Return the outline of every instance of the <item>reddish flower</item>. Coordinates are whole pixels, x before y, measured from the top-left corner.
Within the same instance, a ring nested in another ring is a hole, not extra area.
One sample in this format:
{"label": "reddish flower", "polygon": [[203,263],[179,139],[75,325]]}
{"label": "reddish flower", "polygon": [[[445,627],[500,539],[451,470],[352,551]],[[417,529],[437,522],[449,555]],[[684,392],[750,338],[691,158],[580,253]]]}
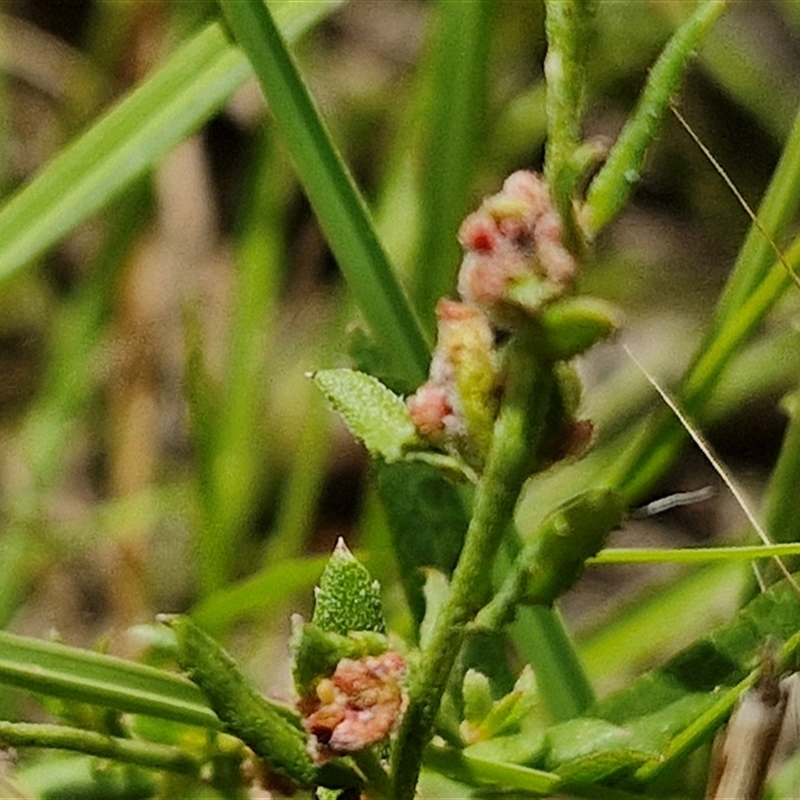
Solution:
{"label": "reddish flower", "polygon": [[533,172],[517,171],[507,178],[500,192],[485,199],[478,210],[466,218],[459,232],[459,240],[466,250],[458,281],[459,292],[466,301],[494,310],[506,300],[511,285],[528,277],[538,278],[552,285],[557,294],[571,283],[576,269],[575,260],[563,244],[560,219],[542,178]]}
{"label": "reddish flower", "polygon": [[493,331],[486,315],[476,306],[443,298],[437,304],[438,334],[437,343],[431,364],[429,380],[406,401],[411,417],[419,433],[436,445],[454,445],[470,461],[480,463],[488,451],[496,406],[495,392],[497,380],[496,358]]}
{"label": "reddish flower", "polygon": [[316,698],[311,698],[303,704],[307,713],[304,726],[312,738],[312,746],[315,757],[322,760],[336,753],[358,752],[385,739],[396,727],[406,703],[401,683],[405,670],[405,661],[401,655],[391,650],[381,655],[365,657],[359,660],[343,659],[339,662],[333,675],[320,681],[316,689]]}
{"label": "reddish flower", "polygon": [[411,418],[417,430],[422,436],[436,438],[445,432],[449,417],[453,415],[453,409],[447,397],[447,390],[443,387],[429,382],[423,385],[415,394],[408,398],[407,403]]}

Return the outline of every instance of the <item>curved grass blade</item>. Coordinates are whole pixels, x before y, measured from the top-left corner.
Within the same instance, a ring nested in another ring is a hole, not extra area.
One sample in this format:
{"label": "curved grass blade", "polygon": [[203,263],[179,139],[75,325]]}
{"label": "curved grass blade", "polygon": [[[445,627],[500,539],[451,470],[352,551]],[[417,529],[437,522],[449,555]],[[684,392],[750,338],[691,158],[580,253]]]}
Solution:
{"label": "curved grass blade", "polygon": [[465,3],[443,2],[436,3],[437,27],[430,43],[433,60],[431,65],[426,108],[421,120],[425,130],[424,158],[420,176],[421,189],[420,244],[414,276],[414,292],[418,309],[425,319],[433,321],[432,312],[437,299],[451,290],[461,255],[456,236],[459,225],[468,209],[469,195],[478,154],[484,134],[483,119],[486,102],[487,68],[494,5],[490,0]]}
{"label": "curved grass blade", "polygon": [[[151,168],[168,151],[216,112],[250,74],[249,64],[239,51],[231,46],[219,24],[211,24],[185,44],[156,72],[69,146],[0,210],[0,284],[9,279],[28,263],[41,255],[75,227],[100,209],[134,180]],[[322,2],[314,4],[284,2],[276,5],[285,34],[294,40],[311,24],[337,6],[338,2]]]}

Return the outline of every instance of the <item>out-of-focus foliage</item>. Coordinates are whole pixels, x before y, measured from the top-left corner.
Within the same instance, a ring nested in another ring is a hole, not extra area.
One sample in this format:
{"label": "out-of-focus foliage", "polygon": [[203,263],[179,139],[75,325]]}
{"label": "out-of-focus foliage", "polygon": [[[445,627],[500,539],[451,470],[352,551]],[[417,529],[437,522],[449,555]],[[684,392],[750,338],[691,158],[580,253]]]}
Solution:
{"label": "out-of-focus foliage", "polygon": [[[0,403],[0,625],[13,633],[46,636],[127,656],[171,648],[149,625],[157,612],[194,610],[220,636],[239,623],[232,645],[263,689],[290,691],[286,622],[290,609],[307,610],[323,553],[343,534],[383,584],[389,629],[410,630],[422,619],[424,578],[389,558],[405,498],[383,508],[367,478],[365,452],[328,413],[306,372],[353,365],[373,371],[399,392],[413,389],[375,331],[376,317],[360,311],[327,245],[244,57],[232,47],[214,4],[93,0],[66,5],[11,0],[0,14]],[[452,287],[458,259],[456,232],[462,216],[516,168],[541,169],[545,144],[544,13],[542,3],[384,0],[315,4],[271,3],[327,124],[371,209],[381,242],[425,332],[434,329],[433,303]],[[623,310],[622,336],[668,386],[679,380],[702,336],[750,223],[735,199],[675,119],[668,118],[623,214],[599,237],[580,286]],[[754,206],[762,196],[785,145],[800,98],[799,17],[793,2],[733,3],[699,50],[678,97],[682,112]],[[569,629],[578,634],[593,685],[602,693],[675,652],[732,614],[748,581],[737,564],[692,571],[663,566],[593,567],[561,604]],[[800,361],[796,325],[800,294],[790,289],[741,348],[701,413],[715,447],[760,493],[777,459],[786,418],[778,400],[796,386]],[[588,42],[585,137],[604,146],[616,137],[641,90],[649,68],[692,4],[673,2],[598,3]],[[523,534],[600,470],[618,468],[624,436],[658,400],[614,341],[584,359],[583,415],[595,423],[597,447],[589,459],[532,481],[516,517]],[[722,489],[713,501],[626,525],[613,542],[680,546],[741,537],[744,523]],[[785,448],[767,506],[774,538],[796,539],[800,515],[790,506],[796,457]],[[704,460],[691,451],[648,492],[662,494],[719,482]],[[460,526],[460,490],[429,481],[427,503],[447,525]],[[412,526],[406,551],[445,571],[454,560],[452,537],[442,553]],[[43,710],[104,732],[117,733],[114,720],[97,720],[73,697]],[[75,759],[50,766],[61,786],[91,784],[91,766]],[[149,796],[139,776],[108,772],[105,796]],[[19,691],[0,692],[0,719],[29,718],[30,700]],[[19,780],[33,795],[47,792],[41,770],[23,755]],[[176,776],[157,789],[164,797],[187,790]],[[534,623],[523,614],[516,623],[522,642]],[[398,465],[378,474],[376,483],[390,487]],[[164,744],[185,744],[186,731],[175,729]],[[786,219],[779,246],[794,232]],[[69,149],[84,129],[91,137]]]}

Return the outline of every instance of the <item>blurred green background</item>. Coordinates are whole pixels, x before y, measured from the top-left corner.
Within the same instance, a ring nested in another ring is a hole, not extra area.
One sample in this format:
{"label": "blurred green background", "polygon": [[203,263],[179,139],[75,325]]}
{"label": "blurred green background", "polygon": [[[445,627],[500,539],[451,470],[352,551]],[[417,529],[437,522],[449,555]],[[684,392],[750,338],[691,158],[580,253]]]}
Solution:
{"label": "blurred green background", "polygon": [[[406,619],[381,512],[369,483],[367,457],[322,404],[305,372],[350,363],[360,319],[254,83],[248,80],[206,124],[97,215],[74,230],[46,255],[0,284],[0,626],[40,637],[53,631],[70,644],[94,646],[102,639],[111,651],[132,656],[142,643],[128,632],[158,612],[202,608],[207,624],[220,632],[239,622],[251,660],[284,644],[290,611],[307,609],[321,560],[339,535],[361,551],[383,585],[398,628]],[[375,214],[379,232],[429,332],[436,295],[450,290],[460,256],[455,234],[460,219],[515,168],[541,168],[544,145],[544,13],[542,3],[504,0],[489,4],[479,74],[486,92],[473,107],[449,109],[434,96],[443,91],[442,6],[471,1],[356,0],[333,10],[293,48],[316,101]],[[679,377],[697,343],[750,221],[734,197],[675,119],[668,118],[627,211],[603,234],[582,276],[582,287],[619,307],[624,339],[667,387]],[[214,3],[103,0],[53,3],[6,0],[0,9],[0,195],[10,197],[77,135],[216,17]],[[756,206],[777,160],[800,98],[800,3],[785,2],[733,3],[698,54],[679,100],[683,113],[749,201]],[[757,496],[775,460],[785,422],[777,400],[795,383],[800,360],[796,337],[798,295],[791,292],[728,374],[712,407],[706,432],[722,457]],[[600,0],[589,52],[586,137],[613,140],[634,104],[650,65],[692,3]],[[582,362],[586,414],[596,423],[599,446],[659,402],[615,340]],[[563,603],[570,625],[587,635],[680,574],[671,568],[594,568]],[[615,542],[682,545],[738,535],[744,523],[722,489],[712,501],[626,526]],[[653,643],[648,659],[672,652],[735,605],[742,577],[712,601],[705,583],[691,596],[697,625]],[[654,495],[720,483],[703,456],[690,450]],[[618,641],[587,639],[587,653],[612,649],[612,663],[625,659]],[[443,134],[454,119],[470,134],[452,141]],[[269,684],[282,685],[281,670],[270,670]],[[522,507],[521,528],[538,514]],[[449,147],[457,167],[446,171]]]}

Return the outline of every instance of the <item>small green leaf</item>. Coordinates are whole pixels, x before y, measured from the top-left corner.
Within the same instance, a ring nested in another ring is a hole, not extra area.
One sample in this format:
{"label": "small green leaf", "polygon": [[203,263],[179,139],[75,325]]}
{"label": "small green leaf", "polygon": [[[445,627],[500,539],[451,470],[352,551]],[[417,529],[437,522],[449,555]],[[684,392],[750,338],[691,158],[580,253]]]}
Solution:
{"label": "small green leaf", "polygon": [[430,567],[422,569],[424,584],[423,590],[424,600],[424,616],[420,624],[420,647],[424,650],[428,645],[431,631],[436,618],[448,597],[449,589],[448,577],[440,571]]}
{"label": "small green leaf", "polygon": [[563,780],[556,774],[520,765],[511,759],[506,763],[491,756],[483,757],[484,745],[489,746],[490,741],[464,750],[429,746],[425,753],[425,763],[427,767],[469,785],[482,785],[501,786],[512,793],[508,796],[518,796],[513,790],[521,790],[523,796],[553,796],[563,787]]}
{"label": "small green leaf", "polygon": [[387,650],[386,637],[379,633],[370,631],[355,631],[346,636],[336,632],[323,630],[318,624],[301,622],[293,630],[292,651],[294,657],[293,674],[296,690],[301,697],[308,697],[313,691],[320,679],[331,675],[342,658],[358,659],[372,655],[379,655]]}
{"label": "small green leaf", "polygon": [[430,567],[449,577],[457,561],[469,520],[467,512],[467,500],[455,485],[446,480],[439,470],[427,464],[402,462],[389,465],[378,462],[374,471],[379,495],[389,524],[394,552],[407,600],[416,624],[420,624],[426,614],[426,600],[424,595],[425,577],[424,569]]}
{"label": "small green leaf", "polygon": [[477,670],[469,669],[465,674],[462,687],[464,706],[464,720],[475,726],[480,724],[490,712],[494,701],[492,696],[490,682],[488,678]]}
{"label": "small green leaf", "polygon": [[623,771],[629,771],[653,757],[657,757],[657,752],[650,749],[639,749],[639,743],[634,741],[631,730],[600,719],[578,718],[560,724],[548,730],[547,737],[549,748],[545,763],[547,767],[574,783],[593,783]]}
{"label": "small green leaf", "polygon": [[538,691],[534,673],[530,665],[526,665],[517,680],[512,691],[493,703],[491,710],[482,721],[480,727],[481,736],[486,739],[505,736],[511,733],[518,732],[525,719],[530,715],[538,702]]}
{"label": "small green leaf", "polygon": [[596,298],[583,296],[565,298],[553,303],[542,310],[540,320],[545,338],[545,346],[549,356],[555,360],[568,360],[584,352],[596,343],[612,334],[615,329],[613,310],[608,304]]}
{"label": "small green leaf", "polygon": [[311,377],[322,391],[333,408],[341,414],[348,428],[355,437],[361,440],[372,455],[382,457],[388,464],[401,459],[405,450],[419,443],[415,429],[406,406],[402,399],[374,377],[360,372],[348,369],[319,370]]}
{"label": "small green leaf", "polygon": [[321,577],[316,593],[312,622],[324,630],[346,635],[352,631],[373,631],[385,634],[385,624],[380,597],[380,587],[367,570],[352,554],[341,537]]}
{"label": "small green leaf", "polygon": [[537,729],[527,730],[515,734],[499,736],[495,738],[481,740],[464,749],[465,756],[491,761],[513,764],[526,765],[536,764],[541,762],[545,750],[546,740],[545,731],[541,727]]}

